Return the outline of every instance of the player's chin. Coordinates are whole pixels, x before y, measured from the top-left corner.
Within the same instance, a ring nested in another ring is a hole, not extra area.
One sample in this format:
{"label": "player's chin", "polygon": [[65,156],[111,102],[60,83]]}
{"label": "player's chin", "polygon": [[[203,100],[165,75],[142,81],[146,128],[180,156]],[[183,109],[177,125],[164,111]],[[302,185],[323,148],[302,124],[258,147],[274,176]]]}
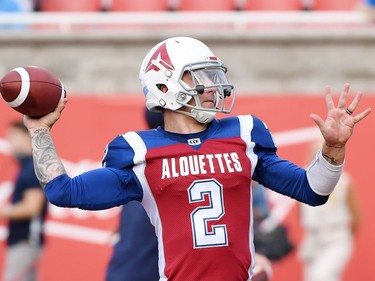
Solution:
{"label": "player's chin", "polygon": [[201,108],[210,109],[214,109],[215,107],[215,105],[213,101],[207,101],[203,102],[201,106],[203,107]]}

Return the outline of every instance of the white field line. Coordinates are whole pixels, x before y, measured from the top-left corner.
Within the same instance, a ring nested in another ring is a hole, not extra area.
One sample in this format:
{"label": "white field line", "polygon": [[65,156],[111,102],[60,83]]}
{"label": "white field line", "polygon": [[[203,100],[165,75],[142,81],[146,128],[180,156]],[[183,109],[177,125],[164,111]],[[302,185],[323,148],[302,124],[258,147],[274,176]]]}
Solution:
{"label": "white field line", "polygon": [[[84,227],[66,223],[61,223],[50,220],[45,223],[45,233],[48,235],[61,238],[73,240],[80,242],[84,242],[89,243],[100,245],[109,245],[113,234],[112,232],[90,227]],[[8,231],[6,226],[0,226],[0,240],[5,240],[7,236]]]}
{"label": "white field line", "polygon": [[296,129],[287,131],[280,132],[273,134],[273,137],[275,142],[278,147],[294,145],[312,141],[321,138],[321,134],[317,126],[313,126],[315,127],[309,127],[300,129]]}

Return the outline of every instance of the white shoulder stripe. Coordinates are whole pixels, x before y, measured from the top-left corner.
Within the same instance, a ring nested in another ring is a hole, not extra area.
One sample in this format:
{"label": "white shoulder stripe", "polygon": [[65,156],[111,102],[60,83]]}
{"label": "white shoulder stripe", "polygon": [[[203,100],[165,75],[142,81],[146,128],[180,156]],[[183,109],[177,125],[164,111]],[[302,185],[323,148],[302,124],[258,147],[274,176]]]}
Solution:
{"label": "white shoulder stripe", "polygon": [[240,132],[241,138],[246,144],[246,154],[249,159],[250,159],[251,163],[251,174],[253,174],[255,167],[257,163],[257,156],[254,152],[254,148],[255,144],[252,140],[251,137],[251,133],[253,129],[253,119],[251,115],[239,115],[238,117],[240,124]]}
{"label": "white shoulder stripe", "polygon": [[[241,139],[245,142],[246,146],[246,154],[249,159],[251,163],[251,176],[253,175],[256,164],[257,166],[258,157],[254,152],[254,148],[255,144],[251,138],[251,134],[254,125],[253,121],[253,117],[250,115],[240,115],[238,117],[240,124],[240,133]],[[250,267],[248,269],[249,276],[252,276],[255,263],[255,251],[253,242],[254,232],[252,225],[253,225],[253,218],[254,217],[250,216],[249,241],[250,249],[252,260]],[[251,186],[249,186],[251,193],[250,191],[251,196],[250,200],[252,200],[252,191]],[[251,214],[253,213],[252,204],[251,205]]]}
{"label": "white shoulder stripe", "polygon": [[21,89],[19,94],[16,99],[10,102],[8,102],[8,105],[14,108],[20,106],[26,99],[28,95],[30,88],[30,78],[28,73],[26,69],[24,68],[19,67],[12,70],[18,72],[21,77],[21,81],[22,81],[21,85]]}
{"label": "white shoulder stripe", "polygon": [[145,161],[146,147],[143,141],[139,135],[137,133],[133,132],[129,132],[125,134],[124,133],[123,137],[128,143],[132,148],[134,151],[134,157],[133,161],[135,165],[137,165]]}

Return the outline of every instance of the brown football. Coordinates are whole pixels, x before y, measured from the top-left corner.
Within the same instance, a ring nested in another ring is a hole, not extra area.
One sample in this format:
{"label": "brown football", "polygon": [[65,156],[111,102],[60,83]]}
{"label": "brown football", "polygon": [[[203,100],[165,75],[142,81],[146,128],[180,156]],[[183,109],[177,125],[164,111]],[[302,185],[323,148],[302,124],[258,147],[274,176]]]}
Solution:
{"label": "brown football", "polygon": [[39,117],[47,114],[55,110],[60,100],[66,96],[66,92],[62,83],[55,75],[48,70],[40,67],[32,66],[26,66],[24,67],[17,67],[6,74],[0,81],[0,94],[10,107],[23,114],[33,117]]}

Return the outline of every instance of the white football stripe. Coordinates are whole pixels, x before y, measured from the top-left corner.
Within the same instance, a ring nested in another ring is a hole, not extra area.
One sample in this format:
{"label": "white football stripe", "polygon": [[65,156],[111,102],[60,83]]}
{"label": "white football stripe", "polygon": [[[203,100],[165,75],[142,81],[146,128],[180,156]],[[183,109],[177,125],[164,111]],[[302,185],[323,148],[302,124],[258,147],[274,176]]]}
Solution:
{"label": "white football stripe", "polygon": [[62,98],[63,100],[65,91],[63,83],[60,81],[62,91],[61,92],[61,100]]}
{"label": "white football stripe", "polygon": [[21,85],[21,89],[19,94],[16,99],[11,102],[8,102],[8,105],[12,107],[17,107],[21,105],[26,99],[28,95],[30,87],[30,78],[28,73],[26,69],[24,68],[19,67],[12,70],[18,72],[21,77],[21,81],[22,81]]}

